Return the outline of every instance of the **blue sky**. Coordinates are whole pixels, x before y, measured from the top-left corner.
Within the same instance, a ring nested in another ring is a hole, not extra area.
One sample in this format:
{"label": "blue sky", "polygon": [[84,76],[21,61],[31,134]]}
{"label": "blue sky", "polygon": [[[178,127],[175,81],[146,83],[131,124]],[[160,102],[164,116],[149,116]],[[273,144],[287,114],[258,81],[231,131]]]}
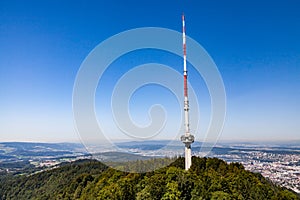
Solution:
{"label": "blue sky", "polygon": [[[227,116],[221,140],[300,140],[300,37],[300,4],[298,0],[278,1],[168,1],[149,0],[138,1],[12,1],[0,1],[0,137],[0,141],[79,141],[74,125],[72,111],[72,91],[77,72],[84,59],[94,47],[107,38],[125,30],[141,27],[161,27],[181,31],[181,15],[183,11],[186,16],[187,34],[201,44],[214,60],[223,78],[227,96]],[[159,52],[137,53],[139,63],[151,61],[173,64],[179,59],[168,55],[160,56]],[[136,94],[137,102],[144,101],[148,103],[159,99],[156,95],[150,102]],[[112,68],[108,76],[118,75],[122,70]],[[125,57],[123,63],[127,63],[126,70],[130,69],[130,61]],[[199,81],[196,76],[190,75],[191,83]],[[154,86],[147,91],[156,94]],[[143,111],[143,103],[137,103]]]}

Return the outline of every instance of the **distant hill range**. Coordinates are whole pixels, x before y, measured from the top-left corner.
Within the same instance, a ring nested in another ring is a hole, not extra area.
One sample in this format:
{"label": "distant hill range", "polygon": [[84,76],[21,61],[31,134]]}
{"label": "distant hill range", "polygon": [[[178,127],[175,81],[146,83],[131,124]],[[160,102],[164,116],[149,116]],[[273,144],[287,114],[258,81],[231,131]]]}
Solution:
{"label": "distant hill range", "polygon": [[[300,199],[298,195],[291,191],[273,184],[261,175],[247,171],[240,163],[232,163],[228,164],[224,161],[216,158],[205,158],[193,157],[191,169],[187,171],[184,170],[184,158],[178,158],[173,163],[168,166],[155,171],[144,173],[131,173],[119,171],[108,167],[100,162],[95,160],[80,160],[69,163],[62,163],[54,169],[28,175],[14,175],[10,174],[2,175],[0,179],[0,199],[16,199],[20,200],[25,199],[111,199],[138,200],[181,199],[185,200],[208,199],[227,199],[264,200],[268,199],[279,200],[288,199],[286,200]],[[132,167],[147,166],[151,167],[153,159],[149,160],[144,160],[132,161],[128,163]],[[157,158],[164,162],[164,158]]]}

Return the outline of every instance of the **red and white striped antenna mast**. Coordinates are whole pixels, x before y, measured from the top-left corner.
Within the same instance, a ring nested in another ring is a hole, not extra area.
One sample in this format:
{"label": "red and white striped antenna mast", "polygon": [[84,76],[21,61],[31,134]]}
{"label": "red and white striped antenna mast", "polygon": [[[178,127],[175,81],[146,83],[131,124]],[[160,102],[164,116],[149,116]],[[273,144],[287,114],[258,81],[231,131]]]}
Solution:
{"label": "red and white striped antenna mast", "polygon": [[184,127],[185,125],[185,130],[184,135],[181,136],[181,140],[185,145],[185,170],[188,170],[190,167],[192,163],[191,158],[191,145],[194,141],[194,137],[191,133],[190,135],[189,118],[189,108],[188,93],[187,76],[188,78],[187,72],[186,53],[186,43],[185,24],[185,17],[183,13],[182,18],[182,28],[183,48],[183,64],[184,72],[183,70],[184,82],[184,110],[185,122]]}

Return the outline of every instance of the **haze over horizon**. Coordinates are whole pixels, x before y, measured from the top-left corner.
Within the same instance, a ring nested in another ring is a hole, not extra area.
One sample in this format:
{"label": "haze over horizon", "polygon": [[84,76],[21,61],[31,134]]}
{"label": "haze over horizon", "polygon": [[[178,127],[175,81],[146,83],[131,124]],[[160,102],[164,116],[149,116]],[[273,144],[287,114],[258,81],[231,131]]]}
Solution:
{"label": "haze over horizon", "polygon": [[[84,59],[99,43],[112,36],[126,30],[142,27],[161,27],[181,32],[181,14],[185,12],[187,35],[194,39],[203,46],[216,63],[224,82],[227,99],[227,114],[220,140],[247,141],[300,141],[300,30],[300,2],[295,0],[270,2],[264,1],[228,1],[224,2],[212,1],[137,1],[132,0],[120,1],[32,1],[11,1],[5,0],[0,2],[0,111],[0,142],[11,141],[79,142],[80,140],[75,128],[72,107],[72,93],[76,75]],[[123,74],[137,65],[153,62],[166,64],[181,73],[182,67],[182,59],[166,52],[147,49],[143,51],[131,52],[113,63],[106,72],[97,89],[95,106],[99,118],[106,116],[110,105],[101,102],[110,98],[114,84]],[[142,125],[150,123],[147,113],[150,106],[159,103],[165,106],[168,117],[172,120],[181,111],[174,107],[178,102],[169,92],[155,85],[149,85],[136,92],[129,103],[133,120]],[[202,131],[208,126],[210,117],[210,108],[209,94],[200,75],[193,73],[193,69],[189,65],[189,82],[193,85],[199,99]],[[172,138],[172,132],[157,138],[164,139]],[[202,139],[202,135],[198,133],[196,140]],[[187,43],[187,57],[189,57],[189,48]],[[114,139],[123,139],[116,135]]]}

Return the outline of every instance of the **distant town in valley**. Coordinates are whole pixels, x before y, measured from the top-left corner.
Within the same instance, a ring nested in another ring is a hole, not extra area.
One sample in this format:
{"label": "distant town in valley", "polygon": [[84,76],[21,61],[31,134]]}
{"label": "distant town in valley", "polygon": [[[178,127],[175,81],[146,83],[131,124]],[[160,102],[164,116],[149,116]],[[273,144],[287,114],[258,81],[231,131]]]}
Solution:
{"label": "distant town in valley", "polygon": [[[210,152],[206,152],[205,157],[216,157],[224,160],[228,162],[238,162],[243,164],[246,170],[258,173],[269,179],[274,183],[292,190],[300,194],[300,141],[291,143],[272,143],[268,144],[256,143],[233,143],[229,142],[223,143],[219,143],[212,148]],[[0,145],[0,174],[27,174],[36,173],[54,168],[65,162],[69,162],[81,159],[92,159],[95,157],[87,152],[85,148],[82,144],[74,143],[37,143],[15,142],[2,142]],[[156,157],[170,157],[183,156],[182,144],[174,142],[170,146],[170,141],[150,141],[140,142],[133,141],[127,142],[116,143],[123,152],[118,152],[107,149],[103,151],[95,149],[98,154],[97,159],[101,161],[124,161],[124,152],[126,152],[126,157],[128,161],[132,160],[145,159]],[[192,146],[194,156],[203,156],[206,150],[210,150],[205,147],[206,145],[197,142]],[[168,145],[167,151],[162,147]]]}

